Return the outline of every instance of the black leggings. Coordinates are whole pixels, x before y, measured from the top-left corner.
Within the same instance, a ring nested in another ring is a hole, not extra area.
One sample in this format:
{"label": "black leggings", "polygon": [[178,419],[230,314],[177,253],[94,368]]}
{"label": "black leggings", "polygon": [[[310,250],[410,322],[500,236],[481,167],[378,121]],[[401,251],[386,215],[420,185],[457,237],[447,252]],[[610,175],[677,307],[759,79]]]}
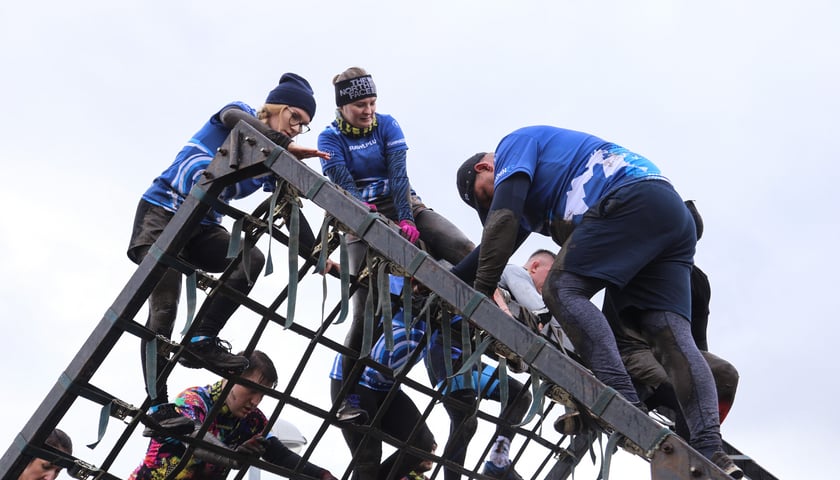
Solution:
{"label": "black leggings", "polygon": [[[352,478],[356,480],[385,480],[402,478],[412,471],[419,472],[426,470],[421,466],[422,458],[403,452],[399,449],[382,462],[382,441],[345,428],[343,434],[355,461],[354,474]],[[423,451],[433,452],[436,447],[435,439],[422,417],[420,411],[404,391],[398,390],[393,398],[377,426],[380,431]],[[370,421],[374,418],[389,392],[377,391],[358,385],[354,392],[359,394],[361,408],[367,411]],[[341,388],[341,381],[333,379],[331,383],[331,398],[336,401]],[[411,435],[416,426],[418,430],[409,442]]]}
{"label": "black leggings", "polygon": [[[237,262],[234,270],[227,280],[226,285],[246,295],[250,292],[263,266],[265,258],[259,249],[250,244],[244,260],[226,258],[231,236],[221,225],[198,225],[179,255],[197,268],[216,273],[224,271],[233,261]],[[181,274],[176,270],[168,268],[150,295],[146,327],[158,334],[171,338],[176,318],[181,291]],[[128,256],[139,265],[174,214],[142,200],[138,205]],[[240,304],[219,293],[207,299],[202,308],[203,313],[194,335],[216,337]],[[166,384],[158,386],[156,403],[168,401]],[[145,342],[141,342],[141,355],[144,374],[146,367]],[[165,365],[163,361],[158,361],[158,377]]]}

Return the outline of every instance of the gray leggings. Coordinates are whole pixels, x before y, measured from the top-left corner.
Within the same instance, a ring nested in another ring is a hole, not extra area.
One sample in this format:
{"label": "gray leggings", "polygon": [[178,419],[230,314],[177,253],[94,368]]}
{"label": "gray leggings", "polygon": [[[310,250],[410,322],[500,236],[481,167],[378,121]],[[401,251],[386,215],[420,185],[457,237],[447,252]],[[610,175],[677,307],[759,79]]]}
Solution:
{"label": "gray leggings", "polygon": [[[692,338],[689,321],[675,313],[663,311],[643,311],[638,314],[639,326],[667,372],[675,390],[691,434],[691,445],[707,457],[721,448],[716,390],[710,369]],[[552,313],[561,323],[578,352],[597,378],[620,393],[631,403],[638,403],[639,399],[619,354],[614,336],[604,315],[590,300],[598,291],[609,286],[605,281],[560,270],[552,270],[545,284],[548,288],[544,293],[546,303]]]}

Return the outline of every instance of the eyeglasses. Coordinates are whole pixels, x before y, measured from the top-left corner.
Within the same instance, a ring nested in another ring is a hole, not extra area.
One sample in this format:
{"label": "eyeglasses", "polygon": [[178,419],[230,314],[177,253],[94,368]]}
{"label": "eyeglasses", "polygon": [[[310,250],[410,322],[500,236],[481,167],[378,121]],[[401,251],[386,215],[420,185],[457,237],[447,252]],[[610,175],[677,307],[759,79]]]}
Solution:
{"label": "eyeglasses", "polygon": [[310,128],[308,124],[303,123],[303,120],[300,114],[299,114],[290,108],[286,109],[290,112],[289,126],[293,128],[297,127],[299,134],[304,134],[310,131]]}

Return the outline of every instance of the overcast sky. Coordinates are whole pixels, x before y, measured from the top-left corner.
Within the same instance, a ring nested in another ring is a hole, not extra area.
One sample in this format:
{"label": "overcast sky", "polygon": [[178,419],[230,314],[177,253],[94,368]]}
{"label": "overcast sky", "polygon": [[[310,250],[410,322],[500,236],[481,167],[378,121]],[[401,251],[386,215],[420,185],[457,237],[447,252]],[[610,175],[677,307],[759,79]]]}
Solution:
{"label": "overcast sky", "polygon": [[[296,140],[314,147],[318,132],[334,118],[332,76],[352,65],[371,71],[379,89],[378,109],[399,119],[409,144],[408,164],[411,181],[426,203],[461,226],[477,242],[481,229],[475,214],[457,199],[453,176],[458,165],[477,150],[492,150],[503,135],[524,125],[547,124],[587,131],[648,157],[671,179],[685,199],[695,199],[707,226],[695,259],[711,278],[713,292],[709,333],[710,350],[732,362],[742,374],[737,399],[722,429],[724,437],[780,478],[824,478],[840,418],[830,400],[837,397],[837,314],[838,170],[830,154],[838,135],[840,7],[832,1],[520,1],[331,2],[106,1],[44,2],[36,1],[0,4],[0,75],[3,187],[0,194],[6,220],[0,227],[0,303],[6,328],[5,346],[0,352],[3,384],[0,450],[9,445],[94,328],[135,269],[125,255],[136,203],[153,178],[169,165],[182,144],[223,104],[238,99],[258,108],[284,71],[298,72],[312,83],[319,104],[312,132]],[[136,337],[125,336],[95,379],[137,405],[144,398]],[[97,408],[82,405],[61,423],[73,437],[78,455],[98,465],[108,445],[92,451],[83,446],[96,439]],[[246,313],[233,318],[221,335],[243,349],[256,321]],[[140,461],[146,445],[138,431],[113,469],[123,478]],[[338,434],[329,437],[334,447],[316,452],[312,459],[340,471],[345,448]],[[328,352],[305,381],[320,396],[327,395]],[[631,457],[614,463],[611,479],[637,478],[645,463]],[[201,372],[176,373],[170,380],[170,391],[212,380]],[[254,294],[270,299],[284,286],[283,272],[261,280]],[[281,343],[260,344],[287,376],[293,368]],[[320,282],[311,281],[312,315],[297,318],[312,329],[318,322]],[[533,238],[513,258],[520,263],[535,247],[557,248],[547,239]],[[264,198],[259,194],[237,205],[247,211]],[[317,227],[321,213],[310,205],[303,210]],[[439,442],[446,441],[445,423],[434,426]],[[284,249],[276,248],[276,265],[285,265]],[[309,439],[318,423],[300,428]]]}

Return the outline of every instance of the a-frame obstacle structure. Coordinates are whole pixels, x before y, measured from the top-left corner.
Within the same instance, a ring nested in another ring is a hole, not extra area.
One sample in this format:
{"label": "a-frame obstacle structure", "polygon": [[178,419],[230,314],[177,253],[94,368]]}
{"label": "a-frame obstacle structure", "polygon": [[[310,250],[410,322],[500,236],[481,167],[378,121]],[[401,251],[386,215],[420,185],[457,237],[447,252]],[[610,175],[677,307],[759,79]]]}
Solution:
{"label": "a-frame obstacle structure", "polygon": [[[235,128],[199,182],[64,372],[0,460],[0,477],[14,480],[32,457],[48,458],[65,467],[74,478],[120,478],[109,471],[130,436],[139,434],[136,428],[149,399],[137,406],[109,394],[106,388],[91,384],[93,376],[107,359],[118,339],[127,334],[151,341],[156,337],[134,318],[167,268],[176,268],[188,275],[195,273],[199,284],[210,290],[210,295],[226,294],[262,318],[247,349],[254,349],[267,326],[277,323],[305,341],[307,353],[319,347],[359,356],[323,334],[332,322],[346,311],[347,278],[342,279],[343,299],[314,331],[278,312],[280,305],[294,297],[298,279],[303,278],[318,260],[305,258],[296,276],[292,272],[289,284],[270,305],[265,305],[224,286],[225,274],[217,279],[196,271],[177,257],[190,233],[211,207],[240,220],[244,233],[256,236],[266,234],[286,244],[292,253],[298,252],[295,225],[296,198],[305,198],[322,208],[331,220],[322,227],[320,250],[330,252],[338,246],[342,235],[350,233],[363,239],[391,271],[397,271],[428,287],[449,310],[469,318],[481,338],[493,338],[526,361],[532,373],[531,387],[536,394],[555,392],[554,399],[572,396],[575,402],[589,410],[597,420],[596,432],[548,441],[541,427],[546,414],[556,403],[536,400],[540,416],[530,429],[518,428],[525,439],[521,448],[542,451],[541,460],[517,469],[527,478],[567,479],[599,435],[608,434],[608,449],[624,448],[649,462],[651,479],[724,479],[728,477],[660,423],[634,407],[549,342],[499,310],[492,301],[474,291],[420,249],[404,240],[388,221],[364,207],[326,179],[244,123]],[[125,420],[126,428],[100,466],[85,463],[82,455],[69,456],[45,446],[43,441],[80,397],[103,406],[102,426],[109,416]],[[222,189],[244,178],[274,173],[282,190],[260,214],[249,215],[215,201]],[[284,406],[292,406],[321,420],[321,426],[303,456],[310,459],[327,429],[341,428],[335,419],[336,406],[323,408],[296,394],[295,388],[305,381],[303,359],[284,388],[265,392],[278,403],[269,420],[276,420]],[[766,480],[776,478],[727,443],[734,460],[744,468],[748,478]],[[400,374],[396,384],[428,396],[427,415],[440,400],[440,392]],[[300,473],[255,460],[252,465],[291,478],[307,478]],[[176,368],[181,349],[177,342],[163,343],[172,357],[164,374]],[[370,428],[367,433],[404,450],[412,448]],[[474,478],[487,478],[467,468],[463,473]],[[492,416],[479,412],[481,420],[499,421]],[[346,471],[332,473],[347,479],[352,462]],[[512,456],[516,463],[522,455],[522,451]],[[440,468],[432,476],[442,478]],[[287,233],[274,223],[279,220]],[[441,457],[431,456],[439,464]],[[290,260],[290,270],[297,266]]]}

